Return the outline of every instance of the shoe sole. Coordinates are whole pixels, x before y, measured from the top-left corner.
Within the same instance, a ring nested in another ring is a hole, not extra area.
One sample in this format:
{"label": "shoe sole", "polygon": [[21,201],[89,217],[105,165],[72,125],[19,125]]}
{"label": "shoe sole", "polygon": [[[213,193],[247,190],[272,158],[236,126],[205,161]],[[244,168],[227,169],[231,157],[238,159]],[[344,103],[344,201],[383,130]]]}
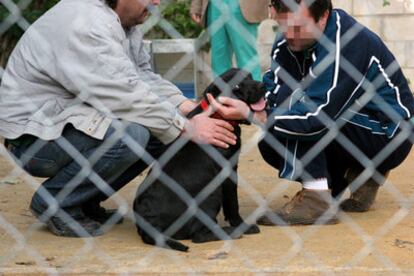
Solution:
{"label": "shoe sole", "polygon": [[39,212],[33,208],[31,206],[29,209],[32,214],[41,222],[45,224],[46,224],[48,220],[46,219],[45,218],[41,213],[42,212]]}
{"label": "shoe sole", "polygon": [[61,230],[58,230],[52,221],[49,219],[42,218],[43,215],[42,215],[34,209],[30,208],[31,213],[41,222],[46,225],[46,226],[54,235],[62,237],[81,238],[85,238],[99,236],[103,235],[105,232],[100,229],[98,229],[92,233],[90,233],[85,230],[85,231],[89,235],[86,235],[82,236],[72,229],[71,230],[72,232],[68,234],[63,234]]}
{"label": "shoe sole", "polygon": [[369,211],[370,207],[371,209],[372,204],[364,204],[358,201],[351,199],[345,199],[340,205],[340,209],[345,212],[357,213],[361,213]]}
{"label": "shoe sole", "polygon": [[110,213],[112,214],[108,216],[110,217],[106,219],[100,218],[98,218],[92,215],[85,214],[87,217],[103,225],[109,221],[111,221],[111,225],[116,224],[122,224],[124,220],[124,218],[119,212],[115,211]]}
{"label": "shoe sole", "polygon": [[299,220],[283,219],[283,217],[279,217],[283,222],[279,223],[270,221],[271,220],[265,221],[257,221],[257,224],[265,226],[285,226],[306,225],[331,225],[338,224],[339,220],[336,218],[330,218],[322,219],[313,220],[315,219],[309,220],[303,219]]}

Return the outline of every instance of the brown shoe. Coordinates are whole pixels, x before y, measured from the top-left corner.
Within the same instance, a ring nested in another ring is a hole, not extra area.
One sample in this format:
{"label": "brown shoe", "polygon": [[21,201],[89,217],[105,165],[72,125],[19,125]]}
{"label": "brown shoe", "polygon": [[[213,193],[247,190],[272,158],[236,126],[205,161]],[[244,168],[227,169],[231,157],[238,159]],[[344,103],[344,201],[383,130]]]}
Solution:
{"label": "brown shoe", "polygon": [[[374,202],[379,188],[382,183],[377,183],[374,179],[370,178],[356,190],[352,192],[350,198],[343,201],[340,205],[341,209],[346,212],[365,212],[370,209]],[[349,170],[347,174],[347,179],[348,183],[351,183],[359,176],[360,172],[353,170]],[[385,172],[384,179],[388,178],[389,172]]]}
{"label": "brown shoe", "polygon": [[329,190],[318,190],[302,189],[293,197],[291,201],[286,204],[280,211],[274,213],[272,212],[266,214],[258,219],[257,223],[261,225],[299,225],[322,224],[334,224],[338,223],[338,220],[333,212],[329,211],[331,196]]}

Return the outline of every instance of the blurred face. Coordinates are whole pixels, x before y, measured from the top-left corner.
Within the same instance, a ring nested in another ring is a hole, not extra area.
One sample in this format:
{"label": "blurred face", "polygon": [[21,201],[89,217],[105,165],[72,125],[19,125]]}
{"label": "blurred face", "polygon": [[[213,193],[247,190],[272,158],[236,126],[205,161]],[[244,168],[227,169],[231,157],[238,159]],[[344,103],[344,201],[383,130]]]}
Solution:
{"label": "blurred face", "polygon": [[293,51],[302,51],[312,46],[322,34],[325,28],[329,13],[327,10],[317,23],[312,16],[306,4],[306,1],[302,1],[298,6],[297,10],[293,12],[282,12],[278,13],[274,7],[271,8],[271,15],[278,23],[280,29],[287,41],[289,48]]}
{"label": "blurred face", "polygon": [[115,11],[118,15],[121,21],[122,26],[128,28],[142,23],[146,20],[149,15],[149,10],[151,7],[159,5],[160,0],[118,0],[117,5]]}

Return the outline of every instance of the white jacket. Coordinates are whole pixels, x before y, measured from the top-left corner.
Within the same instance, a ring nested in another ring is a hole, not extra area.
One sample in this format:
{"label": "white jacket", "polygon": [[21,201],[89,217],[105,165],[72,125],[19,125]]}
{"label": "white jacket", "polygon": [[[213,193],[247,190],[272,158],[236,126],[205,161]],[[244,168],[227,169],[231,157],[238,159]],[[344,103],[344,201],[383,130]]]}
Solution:
{"label": "white jacket", "polygon": [[119,119],[140,124],[148,128],[152,134],[165,143],[171,142],[181,133],[185,120],[177,111],[177,106],[186,99],[176,87],[151,71],[148,55],[143,47],[142,33],[135,27],[127,31],[123,29],[116,13],[103,2],[99,0],[62,0],[33,24],[25,33],[12,53],[2,79],[0,90],[0,135],[11,140],[23,134],[31,134],[45,140],[51,140],[59,137],[65,125],[70,123],[77,129],[97,139],[102,139],[113,119]]}

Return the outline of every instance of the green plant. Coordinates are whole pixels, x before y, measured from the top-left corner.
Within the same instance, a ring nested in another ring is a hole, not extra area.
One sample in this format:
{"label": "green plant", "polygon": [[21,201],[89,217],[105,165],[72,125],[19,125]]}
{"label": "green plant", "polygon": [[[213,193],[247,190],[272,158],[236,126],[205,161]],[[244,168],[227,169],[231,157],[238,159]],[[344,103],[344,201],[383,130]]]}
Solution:
{"label": "green plant", "polygon": [[383,0],[383,6],[387,6],[391,4],[389,0]]}
{"label": "green plant", "polygon": [[[0,66],[4,67],[11,52],[24,31],[16,24],[14,24],[2,34],[0,34]],[[31,24],[45,12],[57,3],[60,0],[34,0],[26,7],[21,11],[24,18]],[[0,5],[0,22],[6,22],[6,20],[10,14],[9,10],[4,7],[6,6]],[[14,3],[22,2],[19,0],[13,0]]]}
{"label": "green plant", "polygon": [[[182,35],[187,38],[197,37],[200,33],[202,29],[192,21],[189,12],[191,0],[180,0],[174,1],[168,0],[164,0],[160,8],[162,16]],[[11,52],[24,31],[16,24],[14,24],[2,34],[0,34],[0,66],[4,67]],[[23,17],[31,24],[54,5],[60,1],[58,0],[33,0],[29,5],[22,10]],[[170,38],[168,34],[163,31],[159,26],[155,26],[146,34],[146,38]],[[10,15],[10,11],[0,4],[0,22],[5,22],[6,18]],[[22,0],[13,0],[14,3],[18,4]]]}
{"label": "green plant", "polygon": [[[163,1],[160,8],[162,17],[170,23],[174,28],[177,31],[185,38],[197,38],[203,29],[191,20],[190,11],[191,0],[179,0],[177,1]],[[169,34],[164,31],[161,27],[157,25],[148,32],[146,34],[146,38],[150,39],[161,38],[170,38]]]}

